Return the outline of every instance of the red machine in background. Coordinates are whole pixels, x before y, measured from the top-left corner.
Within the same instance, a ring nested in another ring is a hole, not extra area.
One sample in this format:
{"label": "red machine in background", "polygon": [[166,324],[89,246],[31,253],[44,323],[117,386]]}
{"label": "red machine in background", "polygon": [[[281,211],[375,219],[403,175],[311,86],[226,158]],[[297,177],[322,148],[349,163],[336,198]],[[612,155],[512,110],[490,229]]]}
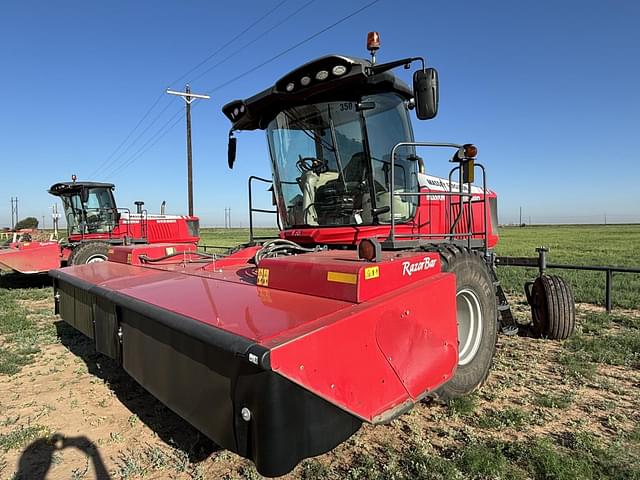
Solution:
{"label": "red machine in background", "polygon": [[[57,311],[64,320],[94,340],[96,350],[118,361],[126,371],[156,397],[220,445],[254,461],[261,475],[275,476],[287,473],[302,459],[328,451],[351,436],[363,422],[382,423],[396,418],[425,397],[445,400],[468,394],[481,386],[490,372],[499,327],[516,329],[494,268],[493,248],[498,240],[496,195],[487,189],[483,166],[476,161],[477,148],[470,144],[414,142],[409,114],[412,109],[422,121],[437,114],[438,86],[436,71],[417,56],[383,64],[331,54],[297,68],[257,95],[225,105],[222,110],[232,123],[227,163],[233,167],[236,151],[234,131],[266,129],[273,172],[272,180],[252,177],[249,182],[250,214],[267,211],[252,206],[252,181],[272,183],[281,236],[265,242],[251,234],[251,242],[223,257],[197,252],[193,247],[176,245],[173,251],[154,245],[115,247],[107,262],[52,271]],[[541,332],[552,337],[550,324],[571,321],[574,306],[568,285],[554,281],[558,289],[547,293],[562,310],[540,303]],[[450,178],[441,179],[427,173],[418,148],[446,148],[452,150]],[[397,67],[408,67],[420,61],[411,89],[390,72]],[[379,38],[373,34],[369,47],[375,51]]]}
{"label": "red machine in background", "polygon": [[75,181],[58,183],[51,186],[49,193],[61,199],[67,225],[67,237],[60,241],[54,238],[44,241],[33,239],[31,235],[22,235],[0,247],[0,270],[11,270],[23,273],[36,273],[45,272],[61,266],[91,263],[106,260],[111,247],[124,244],[187,243],[196,244],[199,240],[199,221],[197,217],[147,214],[142,201],[135,202],[137,208],[135,214],[125,208],[118,208],[113,195],[114,185],[109,183],[80,182]]}

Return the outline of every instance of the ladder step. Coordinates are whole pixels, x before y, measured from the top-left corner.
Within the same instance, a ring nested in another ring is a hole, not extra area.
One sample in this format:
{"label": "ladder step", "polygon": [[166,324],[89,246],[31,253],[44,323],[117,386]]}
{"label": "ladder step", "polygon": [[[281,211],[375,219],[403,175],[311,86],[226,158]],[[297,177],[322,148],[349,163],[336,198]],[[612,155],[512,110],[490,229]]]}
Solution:
{"label": "ladder step", "polygon": [[499,304],[498,307],[498,311],[503,311],[510,310],[510,305],[508,304]]}

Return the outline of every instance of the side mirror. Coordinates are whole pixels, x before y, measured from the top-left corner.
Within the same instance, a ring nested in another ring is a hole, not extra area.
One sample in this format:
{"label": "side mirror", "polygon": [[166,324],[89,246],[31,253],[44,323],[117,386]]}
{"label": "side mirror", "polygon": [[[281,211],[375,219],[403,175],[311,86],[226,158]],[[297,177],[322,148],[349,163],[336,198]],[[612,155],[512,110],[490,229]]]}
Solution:
{"label": "side mirror", "polygon": [[438,82],[438,76],[437,71],[433,68],[428,68],[416,71],[413,76],[413,86],[415,101],[416,116],[421,120],[426,120],[434,118],[437,114],[438,110],[439,91]]}
{"label": "side mirror", "polygon": [[232,169],[235,162],[236,156],[237,139],[234,137],[232,132],[231,131],[229,135],[228,148],[228,165],[230,169]]}
{"label": "side mirror", "polygon": [[89,199],[89,192],[88,188],[82,188],[80,191],[80,198],[82,203],[87,203]]}

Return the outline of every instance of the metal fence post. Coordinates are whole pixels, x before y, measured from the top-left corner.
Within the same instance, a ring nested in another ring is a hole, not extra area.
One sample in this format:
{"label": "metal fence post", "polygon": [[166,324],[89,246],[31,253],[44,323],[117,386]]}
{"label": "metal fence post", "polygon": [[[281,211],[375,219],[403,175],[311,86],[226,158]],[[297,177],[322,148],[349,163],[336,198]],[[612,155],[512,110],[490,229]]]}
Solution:
{"label": "metal fence post", "polygon": [[612,309],[612,300],[611,296],[612,282],[612,273],[613,273],[611,269],[606,269],[606,275],[605,298],[605,304],[607,313],[610,313]]}

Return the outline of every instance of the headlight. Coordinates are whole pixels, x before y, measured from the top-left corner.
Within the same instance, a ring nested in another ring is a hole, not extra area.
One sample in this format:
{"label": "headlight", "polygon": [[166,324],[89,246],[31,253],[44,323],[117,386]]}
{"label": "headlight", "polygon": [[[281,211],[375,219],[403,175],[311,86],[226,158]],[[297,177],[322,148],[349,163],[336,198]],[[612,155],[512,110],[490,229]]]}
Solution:
{"label": "headlight", "polygon": [[317,80],[324,80],[329,77],[327,76],[329,75],[328,71],[324,70],[322,70],[318,72],[317,73],[315,77]]}
{"label": "headlight", "polygon": [[307,86],[309,85],[311,81],[310,77],[306,76],[305,76],[301,78],[300,82],[302,86]]}
{"label": "headlight", "polygon": [[340,76],[346,73],[346,67],[342,65],[337,65],[332,68],[332,73],[337,76]]}
{"label": "headlight", "polygon": [[287,84],[286,87],[285,86],[287,92],[292,92],[295,86],[293,82],[291,82]]}

